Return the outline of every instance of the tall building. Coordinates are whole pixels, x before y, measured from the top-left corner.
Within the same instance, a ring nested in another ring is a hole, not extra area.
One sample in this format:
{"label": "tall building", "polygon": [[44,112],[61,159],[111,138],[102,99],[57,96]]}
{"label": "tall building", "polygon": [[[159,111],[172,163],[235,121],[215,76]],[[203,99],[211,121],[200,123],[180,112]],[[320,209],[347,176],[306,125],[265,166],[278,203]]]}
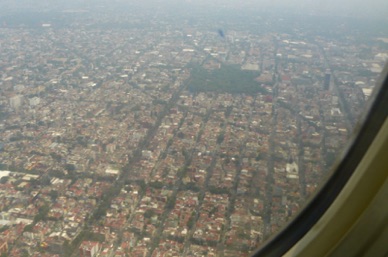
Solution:
{"label": "tall building", "polygon": [[10,106],[15,110],[17,110],[22,106],[23,102],[23,96],[21,95],[16,95],[10,98]]}
{"label": "tall building", "polygon": [[331,74],[330,75],[329,71],[326,71],[324,79],[324,90],[329,90],[330,86]]}
{"label": "tall building", "polygon": [[30,98],[29,101],[30,106],[35,106],[39,104],[40,102],[40,98],[38,97],[32,97],[34,98]]}
{"label": "tall building", "polygon": [[86,257],[93,257],[97,256],[98,252],[99,252],[101,247],[99,242],[89,241],[83,241],[80,246],[79,249],[79,256]]}

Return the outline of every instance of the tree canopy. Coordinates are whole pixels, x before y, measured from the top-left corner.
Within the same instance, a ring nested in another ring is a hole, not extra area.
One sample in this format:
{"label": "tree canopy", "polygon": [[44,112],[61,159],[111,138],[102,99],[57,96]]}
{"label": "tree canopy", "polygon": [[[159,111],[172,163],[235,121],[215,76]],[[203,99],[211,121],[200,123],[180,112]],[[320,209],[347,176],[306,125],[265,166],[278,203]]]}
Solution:
{"label": "tree canopy", "polygon": [[203,68],[204,67],[197,66],[192,69],[191,79],[188,88],[191,92],[208,92],[233,93],[244,93],[248,94],[259,93],[267,93],[265,89],[259,85],[259,83],[255,80],[261,73],[254,71],[241,70],[239,66],[231,65],[222,65],[220,69],[212,70],[210,71]]}

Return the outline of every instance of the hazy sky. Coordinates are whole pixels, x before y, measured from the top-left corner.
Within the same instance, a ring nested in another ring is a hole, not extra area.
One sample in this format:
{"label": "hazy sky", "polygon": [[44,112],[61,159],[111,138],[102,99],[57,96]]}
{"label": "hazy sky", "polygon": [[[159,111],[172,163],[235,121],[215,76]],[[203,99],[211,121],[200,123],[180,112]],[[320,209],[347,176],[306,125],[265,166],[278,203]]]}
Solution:
{"label": "hazy sky", "polygon": [[[339,13],[343,12],[345,15],[356,14],[364,14],[368,13],[372,16],[372,13],[381,14],[388,17],[388,0],[184,0],[176,2],[184,2],[195,5],[200,3],[205,4],[211,2],[221,6],[230,6],[237,7],[242,6],[258,8],[268,8],[269,7],[284,8],[312,12],[332,12]],[[164,0],[159,0],[158,3],[164,3]]]}
{"label": "hazy sky", "polygon": [[14,7],[30,6],[39,7],[43,6],[48,7],[52,6],[57,7],[64,6],[68,7],[91,6],[98,4],[110,5],[115,4],[147,4],[154,7],[161,6],[172,8],[177,5],[190,7],[195,6],[202,6],[205,8],[213,8],[222,6],[239,9],[245,8],[254,9],[258,9],[277,8],[295,10],[302,12],[322,13],[324,14],[328,13],[350,15],[359,15],[373,17],[377,16],[382,17],[388,16],[388,0],[65,0],[20,0],[16,1],[12,0],[0,0],[0,10],[11,5]]}

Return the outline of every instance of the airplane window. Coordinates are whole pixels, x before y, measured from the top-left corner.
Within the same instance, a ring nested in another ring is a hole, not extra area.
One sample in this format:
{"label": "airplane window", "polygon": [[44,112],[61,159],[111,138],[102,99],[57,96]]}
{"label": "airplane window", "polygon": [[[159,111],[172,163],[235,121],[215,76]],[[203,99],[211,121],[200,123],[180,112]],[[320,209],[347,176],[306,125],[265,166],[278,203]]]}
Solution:
{"label": "airplane window", "polygon": [[367,5],[343,0],[334,5],[324,1],[314,5],[304,0],[297,0],[282,4],[268,1],[209,1],[87,1],[3,0],[0,6],[0,256],[139,256],[148,257],[171,256],[248,256],[295,217],[323,183],[330,177],[332,168],[355,129],[388,58],[387,3],[376,1]]}

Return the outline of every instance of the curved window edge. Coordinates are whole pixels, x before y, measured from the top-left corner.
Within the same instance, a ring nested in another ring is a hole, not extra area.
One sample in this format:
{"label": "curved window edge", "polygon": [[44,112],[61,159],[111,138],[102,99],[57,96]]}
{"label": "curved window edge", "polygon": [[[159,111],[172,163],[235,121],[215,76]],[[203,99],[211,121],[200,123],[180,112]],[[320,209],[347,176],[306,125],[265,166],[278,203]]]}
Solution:
{"label": "curved window edge", "polygon": [[385,244],[385,249],[379,249],[380,253],[375,253],[372,255],[366,253],[374,247],[372,243],[377,241],[381,236],[388,218],[388,206],[386,203],[386,197],[388,194],[388,182],[387,175],[388,159],[386,155],[388,151],[388,119],[386,119],[382,128],[352,176],[341,192],[329,208],[320,219],[300,241],[283,256],[292,257],[296,256],[300,257],[321,256],[339,257],[346,256],[369,256],[373,257],[386,256],[386,250],[388,250],[388,245]]}
{"label": "curved window edge", "polygon": [[[354,129],[353,133],[340,157],[331,170],[331,175],[327,180],[298,214],[280,232],[276,234],[251,255],[256,257],[277,256],[282,256],[298,243],[317,223],[332,205],[344,188],[354,173],[379,133],[383,129],[384,123],[388,115],[388,62],[381,74],[371,97],[366,105],[366,111],[361,117],[358,124]],[[384,175],[384,170],[379,172]]]}

